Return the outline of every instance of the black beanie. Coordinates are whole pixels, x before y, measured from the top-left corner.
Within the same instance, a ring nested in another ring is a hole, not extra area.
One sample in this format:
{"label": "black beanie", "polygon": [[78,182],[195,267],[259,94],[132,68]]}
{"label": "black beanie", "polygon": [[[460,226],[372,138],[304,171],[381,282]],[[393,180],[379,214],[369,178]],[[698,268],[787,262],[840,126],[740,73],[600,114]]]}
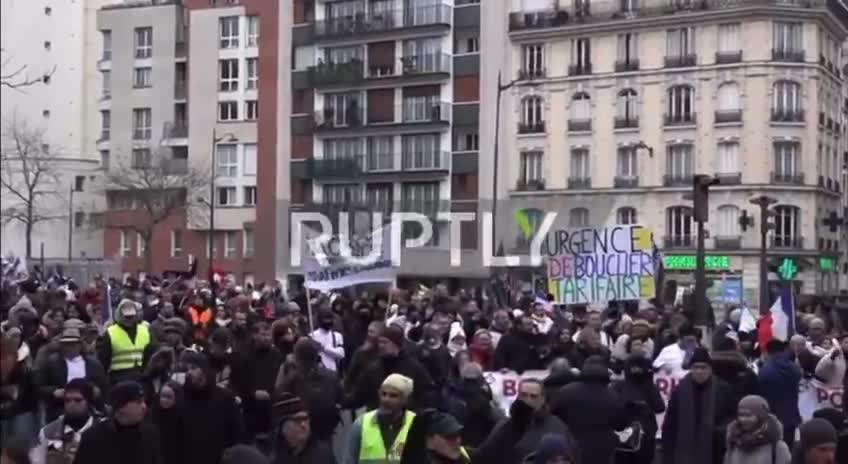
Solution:
{"label": "black beanie", "polygon": [[800,437],[799,446],[804,454],[811,449],[824,444],[836,444],[838,440],[836,429],[827,420],[819,418],[814,418],[800,426]]}
{"label": "black beanie", "polygon": [[75,378],[68,382],[64,388],[65,392],[72,391],[76,391],[80,393],[89,405],[90,408],[94,408],[94,388],[92,384],[84,378]]}
{"label": "black beanie", "polygon": [[691,366],[696,363],[703,363],[712,366],[712,360],[711,356],[709,352],[706,348],[700,347],[695,349],[690,359],[689,366]]}
{"label": "black beanie", "polygon": [[127,404],[134,401],[144,400],[144,391],[142,385],[133,381],[123,381],[116,384],[110,391],[109,395],[111,404],[114,410],[116,411],[122,408]]}

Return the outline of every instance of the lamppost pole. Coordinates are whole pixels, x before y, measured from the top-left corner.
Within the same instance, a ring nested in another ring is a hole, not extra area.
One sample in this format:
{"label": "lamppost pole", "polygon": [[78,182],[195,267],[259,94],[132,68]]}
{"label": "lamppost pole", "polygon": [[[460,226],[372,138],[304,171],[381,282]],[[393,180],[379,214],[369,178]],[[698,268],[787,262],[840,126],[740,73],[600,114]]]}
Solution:
{"label": "lamppost pole", "polygon": [[68,231],[67,253],[69,264],[72,260],[73,236],[74,214],[74,210],[73,203],[75,186],[72,182],[69,188],[69,208]]}
{"label": "lamppost pole", "polygon": [[770,215],[769,206],[777,202],[777,200],[766,195],[762,195],[749,200],[751,204],[758,206],[760,209],[760,239],[759,288],[760,286],[759,304],[760,314],[764,314],[768,311],[769,307],[768,271],[767,262],[767,235],[769,230],[772,226],[769,220]]}

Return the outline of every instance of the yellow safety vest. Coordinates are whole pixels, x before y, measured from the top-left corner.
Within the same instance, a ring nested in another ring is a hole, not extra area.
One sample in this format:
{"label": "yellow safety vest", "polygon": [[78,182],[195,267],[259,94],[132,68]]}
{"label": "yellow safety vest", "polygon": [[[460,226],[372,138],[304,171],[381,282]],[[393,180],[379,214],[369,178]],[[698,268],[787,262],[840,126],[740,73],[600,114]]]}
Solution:
{"label": "yellow safety vest", "polygon": [[399,464],[407,438],[408,433],[412,424],[415,414],[409,411],[405,412],[402,426],[390,449],[386,450],[381,432],[376,417],[376,411],[372,411],[365,414],[362,419],[361,443],[358,464]]}
{"label": "yellow safety vest", "polygon": [[114,324],[107,329],[111,342],[112,354],[110,372],[125,370],[142,366],[143,351],[150,341],[150,336],[147,327],[143,324],[138,324],[136,330],[135,343],[132,342],[124,328],[117,324]]}

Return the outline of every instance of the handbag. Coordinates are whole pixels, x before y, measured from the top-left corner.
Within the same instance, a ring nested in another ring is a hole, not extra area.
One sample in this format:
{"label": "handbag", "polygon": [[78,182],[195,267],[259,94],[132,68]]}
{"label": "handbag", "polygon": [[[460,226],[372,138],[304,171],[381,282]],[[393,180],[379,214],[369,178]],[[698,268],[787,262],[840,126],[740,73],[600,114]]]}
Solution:
{"label": "handbag", "polygon": [[634,453],[640,450],[644,433],[641,423],[636,420],[621,431],[615,431],[618,442],[616,449],[617,451],[627,453]]}

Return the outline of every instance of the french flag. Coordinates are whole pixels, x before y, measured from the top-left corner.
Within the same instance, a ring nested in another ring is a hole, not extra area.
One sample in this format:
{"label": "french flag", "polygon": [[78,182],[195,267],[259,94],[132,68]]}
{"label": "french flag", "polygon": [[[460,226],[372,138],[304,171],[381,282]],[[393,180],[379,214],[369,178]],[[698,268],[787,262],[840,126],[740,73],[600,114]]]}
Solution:
{"label": "french flag", "polygon": [[771,339],[775,339],[787,342],[794,333],[795,317],[795,303],[792,289],[787,286],[781,289],[777,299],[771,307],[768,314],[762,315],[757,324],[758,332],[758,343],[763,351],[766,345]]}

